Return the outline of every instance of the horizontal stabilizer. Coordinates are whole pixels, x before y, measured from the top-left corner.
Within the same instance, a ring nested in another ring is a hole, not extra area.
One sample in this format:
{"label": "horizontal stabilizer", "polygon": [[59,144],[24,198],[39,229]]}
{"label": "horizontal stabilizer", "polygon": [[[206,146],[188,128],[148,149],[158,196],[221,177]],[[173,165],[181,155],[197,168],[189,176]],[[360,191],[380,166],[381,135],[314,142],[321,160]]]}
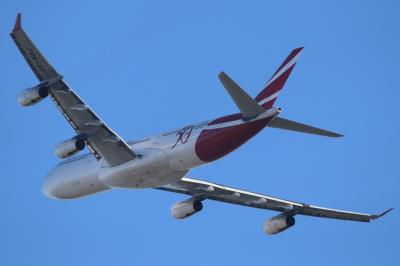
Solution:
{"label": "horizontal stabilizer", "polygon": [[249,120],[256,117],[260,114],[265,112],[265,109],[262,107],[251,97],[225,73],[222,72],[218,75],[221,82],[230,95],[241,112],[243,120]]}
{"label": "horizontal stabilizer", "polygon": [[279,117],[277,117],[271,121],[268,125],[268,127],[276,128],[293,131],[324,136],[331,137],[342,137],[343,135],[329,131],[322,129],[321,129],[307,125],[293,121]]}

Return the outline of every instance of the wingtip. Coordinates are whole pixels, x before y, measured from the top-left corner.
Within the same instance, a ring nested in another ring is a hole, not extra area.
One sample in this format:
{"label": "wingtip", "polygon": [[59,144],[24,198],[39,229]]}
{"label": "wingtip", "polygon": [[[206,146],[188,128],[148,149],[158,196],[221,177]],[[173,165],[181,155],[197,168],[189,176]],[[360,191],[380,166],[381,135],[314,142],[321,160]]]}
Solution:
{"label": "wingtip", "polygon": [[228,75],[223,71],[221,71],[218,75],[218,77],[220,80],[226,78]]}
{"label": "wingtip", "polygon": [[390,208],[380,214],[376,215],[375,214],[373,219],[377,219],[385,215],[394,209],[395,208]]}
{"label": "wingtip", "polygon": [[18,13],[15,21],[14,27],[12,31],[14,32],[20,29],[21,29],[21,13]]}
{"label": "wingtip", "polygon": [[389,208],[389,209],[383,212],[378,216],[381,217],[385,215],[394,209],[395,208]]}

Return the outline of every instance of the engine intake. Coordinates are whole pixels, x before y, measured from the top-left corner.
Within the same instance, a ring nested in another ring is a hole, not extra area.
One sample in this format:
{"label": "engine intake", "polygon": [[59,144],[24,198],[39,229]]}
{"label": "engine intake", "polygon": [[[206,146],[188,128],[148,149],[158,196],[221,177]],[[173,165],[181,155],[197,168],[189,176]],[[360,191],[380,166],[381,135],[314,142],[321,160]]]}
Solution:
{"label": "engine intake", "polygon": [[81,135],[79,135],[71,139],[58,143],[55,148],[55,155],[60,158],[65,158],[69,157],[73,155],[79,151],[84,149],[85,147],[85,137]]}
{"label": "engine intake", "polygon": [[203,206],[202,202],[199,200],[194,198],[190,198],[190,199],[183,201],[175,203],[171,208],[171,215],[176,219],[183,219],[188,217],[202,210]]}
{"label": "engine intake", "polygon": [[287,229],[295,224],[295,220],[293,216],[292,215],[288,215],[284,213],[282,213],[266,221],[263,225],[263,229],[265,233],[271,235],[279,233]]}

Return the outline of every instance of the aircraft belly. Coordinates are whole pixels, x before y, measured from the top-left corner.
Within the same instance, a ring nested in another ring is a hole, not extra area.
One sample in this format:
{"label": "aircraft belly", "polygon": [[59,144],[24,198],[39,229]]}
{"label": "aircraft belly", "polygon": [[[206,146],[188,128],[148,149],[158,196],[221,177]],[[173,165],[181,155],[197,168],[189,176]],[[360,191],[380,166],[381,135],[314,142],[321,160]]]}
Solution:
{"label": "aircraft belly", "polygon": [[61,163],[52,169],[47,176],[44,181],[42,188],[43,193],[50,198],[67,199],[72,199],[81,197],[100,192],[110,188],[100,182],[98,173],[100,164],[91,154],[87,154],[87,155],[76,158],[72,161],[66,161]]}
{"label": "aircraft belly", "polygon": [[100,170],[100,181],[110,187],[135,188],[151,188],[173,183],[178,181],[189,171],[185,170],[177,170],[169,168],[169,161],[165,151],[161,149],[152,148],[148,148],[138,151],[139,157],[133,160],[117,166],[111,167],[102,167]]}

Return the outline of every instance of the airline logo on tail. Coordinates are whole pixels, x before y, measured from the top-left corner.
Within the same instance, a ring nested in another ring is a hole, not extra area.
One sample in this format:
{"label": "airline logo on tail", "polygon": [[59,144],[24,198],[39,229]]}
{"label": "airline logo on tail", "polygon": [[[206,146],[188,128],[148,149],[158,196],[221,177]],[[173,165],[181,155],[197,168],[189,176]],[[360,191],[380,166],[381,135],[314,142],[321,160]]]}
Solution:
{"label": "airline logo on tail", "polygon": [[255,99],[262,106],[266,109],[270,109],[272,107],[285,83],[296,64],[304,47],[300,47],[293,50],[277,70],[271,78],[267,83],[264,88]]}

